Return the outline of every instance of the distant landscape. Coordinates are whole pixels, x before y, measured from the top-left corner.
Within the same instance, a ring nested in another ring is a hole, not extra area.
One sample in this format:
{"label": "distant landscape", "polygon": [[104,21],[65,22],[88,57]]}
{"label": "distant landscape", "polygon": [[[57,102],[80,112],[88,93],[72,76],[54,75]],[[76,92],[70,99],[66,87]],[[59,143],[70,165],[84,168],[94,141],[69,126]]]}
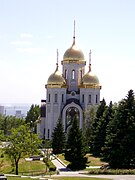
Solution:
{"label": "distant landscape", "polygon": [[16,103],[14,104],[0,104],[0,106],[4,106],[4,115],[8,116],[12,115],[13,117],[16,113],[16,111],[21,111],[21,113],[25,118],[26,116],[28,111],[29,111],[31,104],[24,104],[20,103]]}

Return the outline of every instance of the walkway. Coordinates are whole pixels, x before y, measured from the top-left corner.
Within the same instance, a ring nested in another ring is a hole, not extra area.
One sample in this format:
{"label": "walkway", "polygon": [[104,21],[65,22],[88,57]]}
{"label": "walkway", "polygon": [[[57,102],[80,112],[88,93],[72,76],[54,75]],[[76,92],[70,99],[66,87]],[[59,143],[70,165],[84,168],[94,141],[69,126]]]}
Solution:
{"label": "walkway", "polygon": [[52,177],[60,176],[73,177],[90,177],[101,178],[105,178],[113,180],[135,180],[135,175],[88,175],[82,174],[89,171],[71,171],[68,169],[67,169],[65,164],[58,158],[53,158],[52,156],[53,160],[52,161],[53,163],[56,167],[59,173],[58,175],[52,175]]}

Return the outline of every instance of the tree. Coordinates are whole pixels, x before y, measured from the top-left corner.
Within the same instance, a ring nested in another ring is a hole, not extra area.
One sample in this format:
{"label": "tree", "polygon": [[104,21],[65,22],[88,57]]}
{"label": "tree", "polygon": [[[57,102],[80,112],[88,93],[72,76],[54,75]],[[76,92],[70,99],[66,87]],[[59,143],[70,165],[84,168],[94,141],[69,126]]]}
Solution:
{"label": "tree", "polygon": [[86,141],[88,146],[90,146],[92,131],[92,125],[94,121],[96,116],[96,112],[97,108],[94,106],[89,106],[91,107],[87,107],[89,108],[84,112],[85,120],[83,131]]}
{"label": "tree", "polygon": [[53,152],[54,154],[58,154],[62,153],[65,147],[65,143],[66,139],[63,126],[61,119],[59,119],[55,128],[54,129],[53,133],[52,134],[52,144]]}
{"label": "tree", "polygon": [[0,115],[0,131],[1,129],[4,133],[5,137],[11,133],[11,129],[13,128],[17,128],[21,125],[25,123],[24,119],[15,117],[16,116],[4,116]]}
{"label": "tree", "polygon": [[111,167],[114,168],[135,168],[135,143],[135,103],[133,90],[130,90],[128,93],[127,97],[120,102],[118,106],[117,110],[113,119],[109,122],[107,130],[107,134],[104,148],[103,149],[103,159],[108,162]]}
{"label": "tree", "polygon": [[98,155],[99,153],[97,154],[96,151],[95,146],[96,148],[98,141],[97,143],[96,139],[98,132],[98,127],[101,123],[104,112],[106,108],[106,103],[104,99],[100,102],[100,104],[97,109],[96,114],[96,116],[94,120],[93,121],[91,131],[91,136],[90,149],[91,153],[95,154],[94,155]]}
{"label": "tree", "polygon": [[93,155],[97,156],[101,156],[102,154],[101,155],[102,151],[102,147],[104,147],[105,140],[106,136],[106,129],[109,122],[113,118],[114,114],[114,112],[112,102],[110,102],[109,106],[107,106],[103,114],[100,118],[100,120],[97,126],[95,136],[93,140]]}
{"label": "tree", "polygon": [[25,157],[23,156],[28,155],[36,153],[38,150],[38,146],[41,142],[37,134],[31,134],[30,128],[25,125],[21,125],[21,126],[15,129],[14,127],[11,132],[12,133],[8,137],[9,144],[4,148],[5,153],[6,153],[14,164],[16,169],[16,173],[18,176],[18,165],[20,158]]}
{"label": "tree", "polygon": [[26,123],[30,123],[30,125],[34,128],[34,132],[36,132],[36,123],[35,123],[37,119],[38,121],[38,119],[40,115],[40,109],[39,105],[36,105],[32,104],[29,111],[27,113],[26,119]]}
{"label": "tree", "polygon": [[87,159],[85,156],[86,154],[84,138],[82,132],[79,128],[77,120],[77,118],[75,117],[72,122],[72,124],[68,134],[67,145],[66,143],[65,159],[69,161],[71,163],[67,166],[73,170],[85,169],[84,168],[86,167]]}

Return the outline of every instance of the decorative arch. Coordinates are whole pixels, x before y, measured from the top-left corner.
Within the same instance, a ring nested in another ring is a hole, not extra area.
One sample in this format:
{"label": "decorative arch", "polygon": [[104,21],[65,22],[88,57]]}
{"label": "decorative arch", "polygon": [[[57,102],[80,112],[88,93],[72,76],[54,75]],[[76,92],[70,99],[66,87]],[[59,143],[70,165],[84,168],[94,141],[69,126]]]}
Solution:
{"label": "decorative arch", "polygon": [[79,128],[82,129],[83,127],[83,112],[81,107],[77,104],[73,102],[65,106],[62,112],[62,118],[64,129],[65,133],[66,132],[67,126],[66,122],[67,124],[67,120],[66,117],[67,119],[67,114],[68,110],[74,108],[75,110],[76,112],[77,110],[79,122]]}

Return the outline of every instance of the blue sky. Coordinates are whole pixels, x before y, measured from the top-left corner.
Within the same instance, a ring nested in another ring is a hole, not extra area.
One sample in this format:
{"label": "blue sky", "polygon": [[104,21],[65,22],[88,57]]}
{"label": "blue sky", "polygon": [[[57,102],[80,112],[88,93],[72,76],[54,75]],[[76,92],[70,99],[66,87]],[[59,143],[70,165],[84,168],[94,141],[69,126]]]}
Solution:
{"label": "blue sky", "polygon": [[76,20],[76,43],[83,50],[87,63],[86,72],[87,72],[89,52],[92,49],[92,71],[98,76],[102,86],[101,95],[101,99],[104,97],[107,102],[111,101],[117,102],[126,96],[127,92],[131,89],[135,90],[135,84],[134,80],[135,74],[135,12],[135,0],[61,0],[0,0],[0,84],[0,104],[5,103],[29,103],[40,104],[40,100],[46,98],[46,94],[45,85],[50,74],[54,72],[56,61],[56,49],[59,48],[59,65],[63,57],[64,52],[71,46],[73,34],[73,21]]}

